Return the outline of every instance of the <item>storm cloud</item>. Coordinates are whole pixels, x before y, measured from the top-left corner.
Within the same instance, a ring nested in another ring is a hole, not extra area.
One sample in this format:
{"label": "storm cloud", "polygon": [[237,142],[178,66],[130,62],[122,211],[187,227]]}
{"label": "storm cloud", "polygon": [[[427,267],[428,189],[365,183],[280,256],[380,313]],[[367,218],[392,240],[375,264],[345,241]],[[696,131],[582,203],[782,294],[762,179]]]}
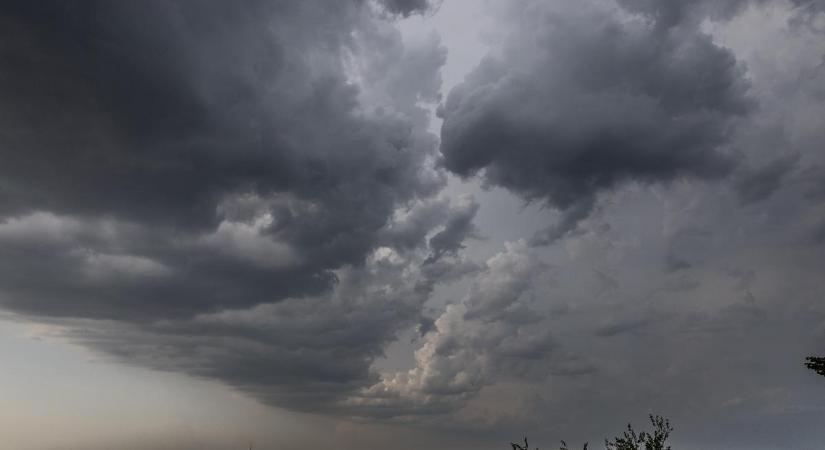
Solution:
{"label": "storm cloud", "polygon": [[403,15],[404,17],[414,13],[420,13],[428,10],[431,6],[429,0],[383,0],[383,4],[389,12]]}
{"label": "storm cloud", "polygon": [[485,387],[507,380],[531,381],[542,380],[551,375],[583,374],[594,370],[584,358],[567,352],[557,343],[548,327],[547,316],[531,305],[537,278],[547,269],[546,265],[529,250],[525,241],[507,244],[506,249],[487,260],[482,269],[475,274],[466,294],[459,303],[450,305],[436,320],[415,354],[415,367],[405,372],[385,373],[380,381],[347,400],[349,407],[360,414],[387,417],[452,413],[461,409]]}
{"label": "storm cloud", "polygon": [[[271,404],[305,410],[329,408],[335,398],[372,382],[371,363],[401,328],[422,322],[422,305],[440,277],[463,274],[457,253],[479,206],[468,197],[459,205],[435,197],[446,177],[433,166],[437,140],[428,130],[427,112],[419,103],[437,99],[444,51],[436,38],[406,47],[397,30],[362,2],[251,1],[231,5],[218,2],[165,2],[5,3],[2,7],[2,116],[0,187],[0,300],[4,308],[34,320],[57,321],[67,326],[66,336],[124,362],[220,380]],[[415,270],[428,257],[442,269],[412,280],[401,276],[400,267]],[[407,14],[420,5],[391,4],[392,11]],[[382,291],[383,283],[399,287]]]}
{"label": "storm cloud", "polygon": [[505,187],[528,200],[537,200],[567,213],[560,225],[535,238],[538,243],[549,243],[571,229],[588,214],[599,194],[627,182],[664,183],[683,177],[711,179],[727,175],[736,162],[725,148],[736,120],[751,110],[743,68],[729,51],[713,43],[710,36],[693,27],[662,29],[645,14],[620,20],[615,12],[594,1],[581,5],[549,5],[539,2],[516,5],[509,12],[513,23],[505,32],[504,42],[451,91],[440,112],[443,118],[441,151],[445,168],[465,178],[479,173],[486,184]]}
{"label": "storm cloud", "polygon": [[[528,431],[532,442],[602,437],[624,421],[658,411],[693,433],[682,441],[698,448],[714,425],[764,449],[782,446],[748,432],[793,422],[806,431],[818,429],[825,406],[821,388],[800,363],[805,355],[821,351],[825,320],[821,299],[825,206],[823,2],[796,0],[653,1],[631,0],[445,2],[413,0],[248,0],[240,1],[6,2],[0,5],[0,303],[3,317],[38,338],[79,345],[123,373],[170,372],[186,384],[205,379],[215,389],[308,425],[350,430],[345,448],[360,448],[361,431],[383,429],[388,443],[409,435],[400,448],[417,448],[447,434],[467,448],[486,438],[491,449]],[[720,438],[706,446],[735,448]]]}
{"label": "storm cloud", "polygon": [[[372,33],[365,6],[357,3],[269,2],[248,1],[234,7],[217,3],[151,2],[140,5],[105,2],[53,4],[9,3],[4,5],[3,76],[0,85],[4,98],[0,211],[6,219],[4,254],[3,288],[8,308],[37,314],[162,317],[279,300],[286,297],[317,294],[332,287],[335,276],[329,271],[345,264],[359,265],[375,246],[395,208],[435,193],[443,177],[425,164],[436,148],[413,104],[361,105],[359,88],[348,79],[344,65],[358,50],[357,33]],[[436,73],[440,64],[438,45],[429,47],[437,57],[422,60],[414,50],[409,66]],[[124,267],[119,275],[94,271],[94,261],[116,261]],[[406,83],[407,100],[432,89],[423,76],[420,84]],[[38,228],[51,235],[33,236]],[[155,267],[150,276],[142,267]]]}

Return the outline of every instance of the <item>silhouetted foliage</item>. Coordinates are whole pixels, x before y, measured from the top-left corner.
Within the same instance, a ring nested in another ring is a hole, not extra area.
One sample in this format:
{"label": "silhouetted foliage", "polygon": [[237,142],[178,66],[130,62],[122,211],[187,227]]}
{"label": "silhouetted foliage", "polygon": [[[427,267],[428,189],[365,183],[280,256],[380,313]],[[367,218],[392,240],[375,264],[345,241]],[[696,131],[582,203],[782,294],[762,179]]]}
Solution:
{"label": "silhouetted foliage", "polygon": [[637,434],[630,423],[621,437],[615,437],[612,443],[606,439],[605,444],[608,450],[670,450],[670,446],[665,446],[665,442],[669,436],[673,429],[668,420],[660,416],[656,416],[650,415],[649,418],[654,428],[652,434],[644,431]]}
{"label": "silhouetted foliage", "polygon": [[815,371],[817,374],[825,376],[825,357],[820,357],[808,356],[806,360],[805,366],[810,369]]}
{"label": "silhouetted foliage", "polygon": [[[514,443],[511,442],[512,450],[529,450],[529,446],[526,436],[524,439],[524,446]],[[540,450],[537,448],[533,449],[536,450]]]}
{"label": "silhouetted foliage", "polygon": [[[673,430],[669,420],[657,415],[655,416],[651,414],[649,418],[653,428],[652,432],[642,431],[637,433],[629,422],[627,429],[622,436],[614,437],[612,442],[606,439],[605,444],[607,450],[670,450],[671,447],[665,445],[666,441]],[[511,442],[512,450],[530,450],[525,436],[523,446]],[[569,450],[566,442],[562,440],[560,450]],[[588,443],[584,443],[583,450],[588,450]],[[825,363],[825,357],[821,362]],[[821,367],[825,369],[824,363]]]}

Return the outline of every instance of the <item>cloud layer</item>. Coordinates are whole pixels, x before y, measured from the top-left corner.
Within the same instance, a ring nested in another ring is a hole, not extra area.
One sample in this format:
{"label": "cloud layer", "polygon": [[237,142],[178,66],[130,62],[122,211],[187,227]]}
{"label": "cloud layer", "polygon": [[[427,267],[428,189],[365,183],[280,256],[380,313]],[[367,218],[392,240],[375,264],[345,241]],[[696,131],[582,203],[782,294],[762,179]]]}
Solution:
{"label": "cloud layer", "polygon": [[597,2],[573,5],[532,2],[510,8],[511,26],[505,30],[504,42],[450,93],[441,111],[444,121],[442,130],[444,166],[461,177],[480,173],[486,183],[508,189],[529,200],[538,200],[568,213],[562,224],[535,239],[545,244],[574,227],[591,209],[597,195],[628,181],[666,182],[682,177],[717,178],[729,172],[734,162],[729,152],[724,151],[736,119],[746,114],[750,108],[744,71],[731,52],[714,44],[710,36],[693,27],[661,28],[654,16],[626,16]]}
{"label": "cloud layer", "polygon": [[[825,311],[821,306],[825,204],[823,137],[825,104],[821,2],[604,0],[503,2],[494,5],[489,53],[450,92],[442,92],[440,71],[450,56],[438,36],[405,40],[398,28],[436,14],[436,1],[277,1],[249,0],[236,3],[180,1],[53,3],[7,2],[0,6],[0,305],[20,321],[48,323],[52,332],[123,363],[218,381],[268,405],[311,413],[477,435],[484,432],[572,433],[557,437],[599,438],[607,426],[654,410],[689,426],[733,417],[763,425],[778,417],[812,423],[825,409],[801,369],[801,355],[818,350],[825,328]],[[551,210],[550,215],[505,217],[499,198],[512,210],[531,202]],[[443,120],[440,139],[429,130],[434,109]],[[507,243],[513,229],[530,230]]]}
{"label": "cloud layer", "polygon": [[[229,6],[218,2],[75,3],[57,4],[7,3],[2,6],[2,122],[0,183],[0,301],[5,309],[29,318],[64,324],[68,337],[129,363],[220,380],[270,404],[310,411],[331,410],[337,397],[373,382],[372,364],[399,330],[421,322],[423,305],[436,282],[474,269],[456,257],[479,206],[470,197],[457,202],[435,197],[446,179],[433,165],[437,149],[424,103],[438,100],[444,50],[435,38],[407,46],[376,5],[361,2],[247,1]],[[390,2],[388,11],[405,15],[425,7],[424,3]]]}
{"label": "cloud layer", "polygon": [[[443,182],[442,176],[427,166],[436,148],[415,101],[429,93],[443,56],[436,43],[400,55],[398,63],[428,74],[394,89],[386,104],[362,104],[358,87],[347,76],[347,62],[359,60],[360,36],[384,33],[389,46],[400,38],[370,23],[366,6],[345,1],[331,8],[310,2],[249,2],[238,5],[150,2],[139,6],[104,2],[50,6],[10,3],[5,6],[5,30],[16,38],[4,40],[4,66],[11,68],[2,79],[4,122],[2,180],[0,211],[7,219],[3,261],[17,260],[5,270],[2,285],[10,308],[39,314],[149,318],[183,315],[321,293],[334,285],[332,270],[346,264],[359,265],[376,246],[395,208],[434,194]],[[95,263],[117,261],[117,274],[96,271]],[[50,236],[44,241],[29,229],[41,227]]]}

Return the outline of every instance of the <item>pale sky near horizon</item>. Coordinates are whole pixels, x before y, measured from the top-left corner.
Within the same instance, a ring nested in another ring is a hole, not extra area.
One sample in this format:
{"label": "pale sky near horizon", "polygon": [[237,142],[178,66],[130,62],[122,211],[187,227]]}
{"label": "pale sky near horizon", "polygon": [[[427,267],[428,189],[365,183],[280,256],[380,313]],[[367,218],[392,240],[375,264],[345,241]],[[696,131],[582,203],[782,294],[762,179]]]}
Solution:
{"label": "pale sky near horizon", "polygon": [[419,0],[276,1],[252,0],[237,3],[176,1],[67,3],[9,2],[0,11],[0,207],[0,447],[18,450],[300,449],[456,448],[503,449],[526,434],[538,448],[588,441],[596,447],[631,421],[642,428],[649,413],[666,415],[675,424],[675,449],[812,449],[825,440],[825,379],[804,368],[803,357],[825,351],[825,151],[825,3],[817,0],[693,0],[681,3],[628,0],[431,1]]}

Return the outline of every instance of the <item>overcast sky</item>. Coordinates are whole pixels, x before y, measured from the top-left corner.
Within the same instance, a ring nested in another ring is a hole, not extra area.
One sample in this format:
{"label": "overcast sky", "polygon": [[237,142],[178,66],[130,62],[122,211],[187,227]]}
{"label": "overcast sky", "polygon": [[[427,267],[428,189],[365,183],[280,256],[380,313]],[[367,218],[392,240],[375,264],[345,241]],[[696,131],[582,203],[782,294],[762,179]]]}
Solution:
{"label": "overcast sky", "polygon": [[90,1],[79,2],[4,1],[0,5],[0,429],[5,447],[23,450],[129,450],[308,449],[504,449],[525,434],[542,449],[562,440],[597,443],[654,413],[671,418],[675,449],[814,449],[825,443],[825,379],[804,368],[804,356],[825,353],[825,5],[821,0],[390,0]]}

